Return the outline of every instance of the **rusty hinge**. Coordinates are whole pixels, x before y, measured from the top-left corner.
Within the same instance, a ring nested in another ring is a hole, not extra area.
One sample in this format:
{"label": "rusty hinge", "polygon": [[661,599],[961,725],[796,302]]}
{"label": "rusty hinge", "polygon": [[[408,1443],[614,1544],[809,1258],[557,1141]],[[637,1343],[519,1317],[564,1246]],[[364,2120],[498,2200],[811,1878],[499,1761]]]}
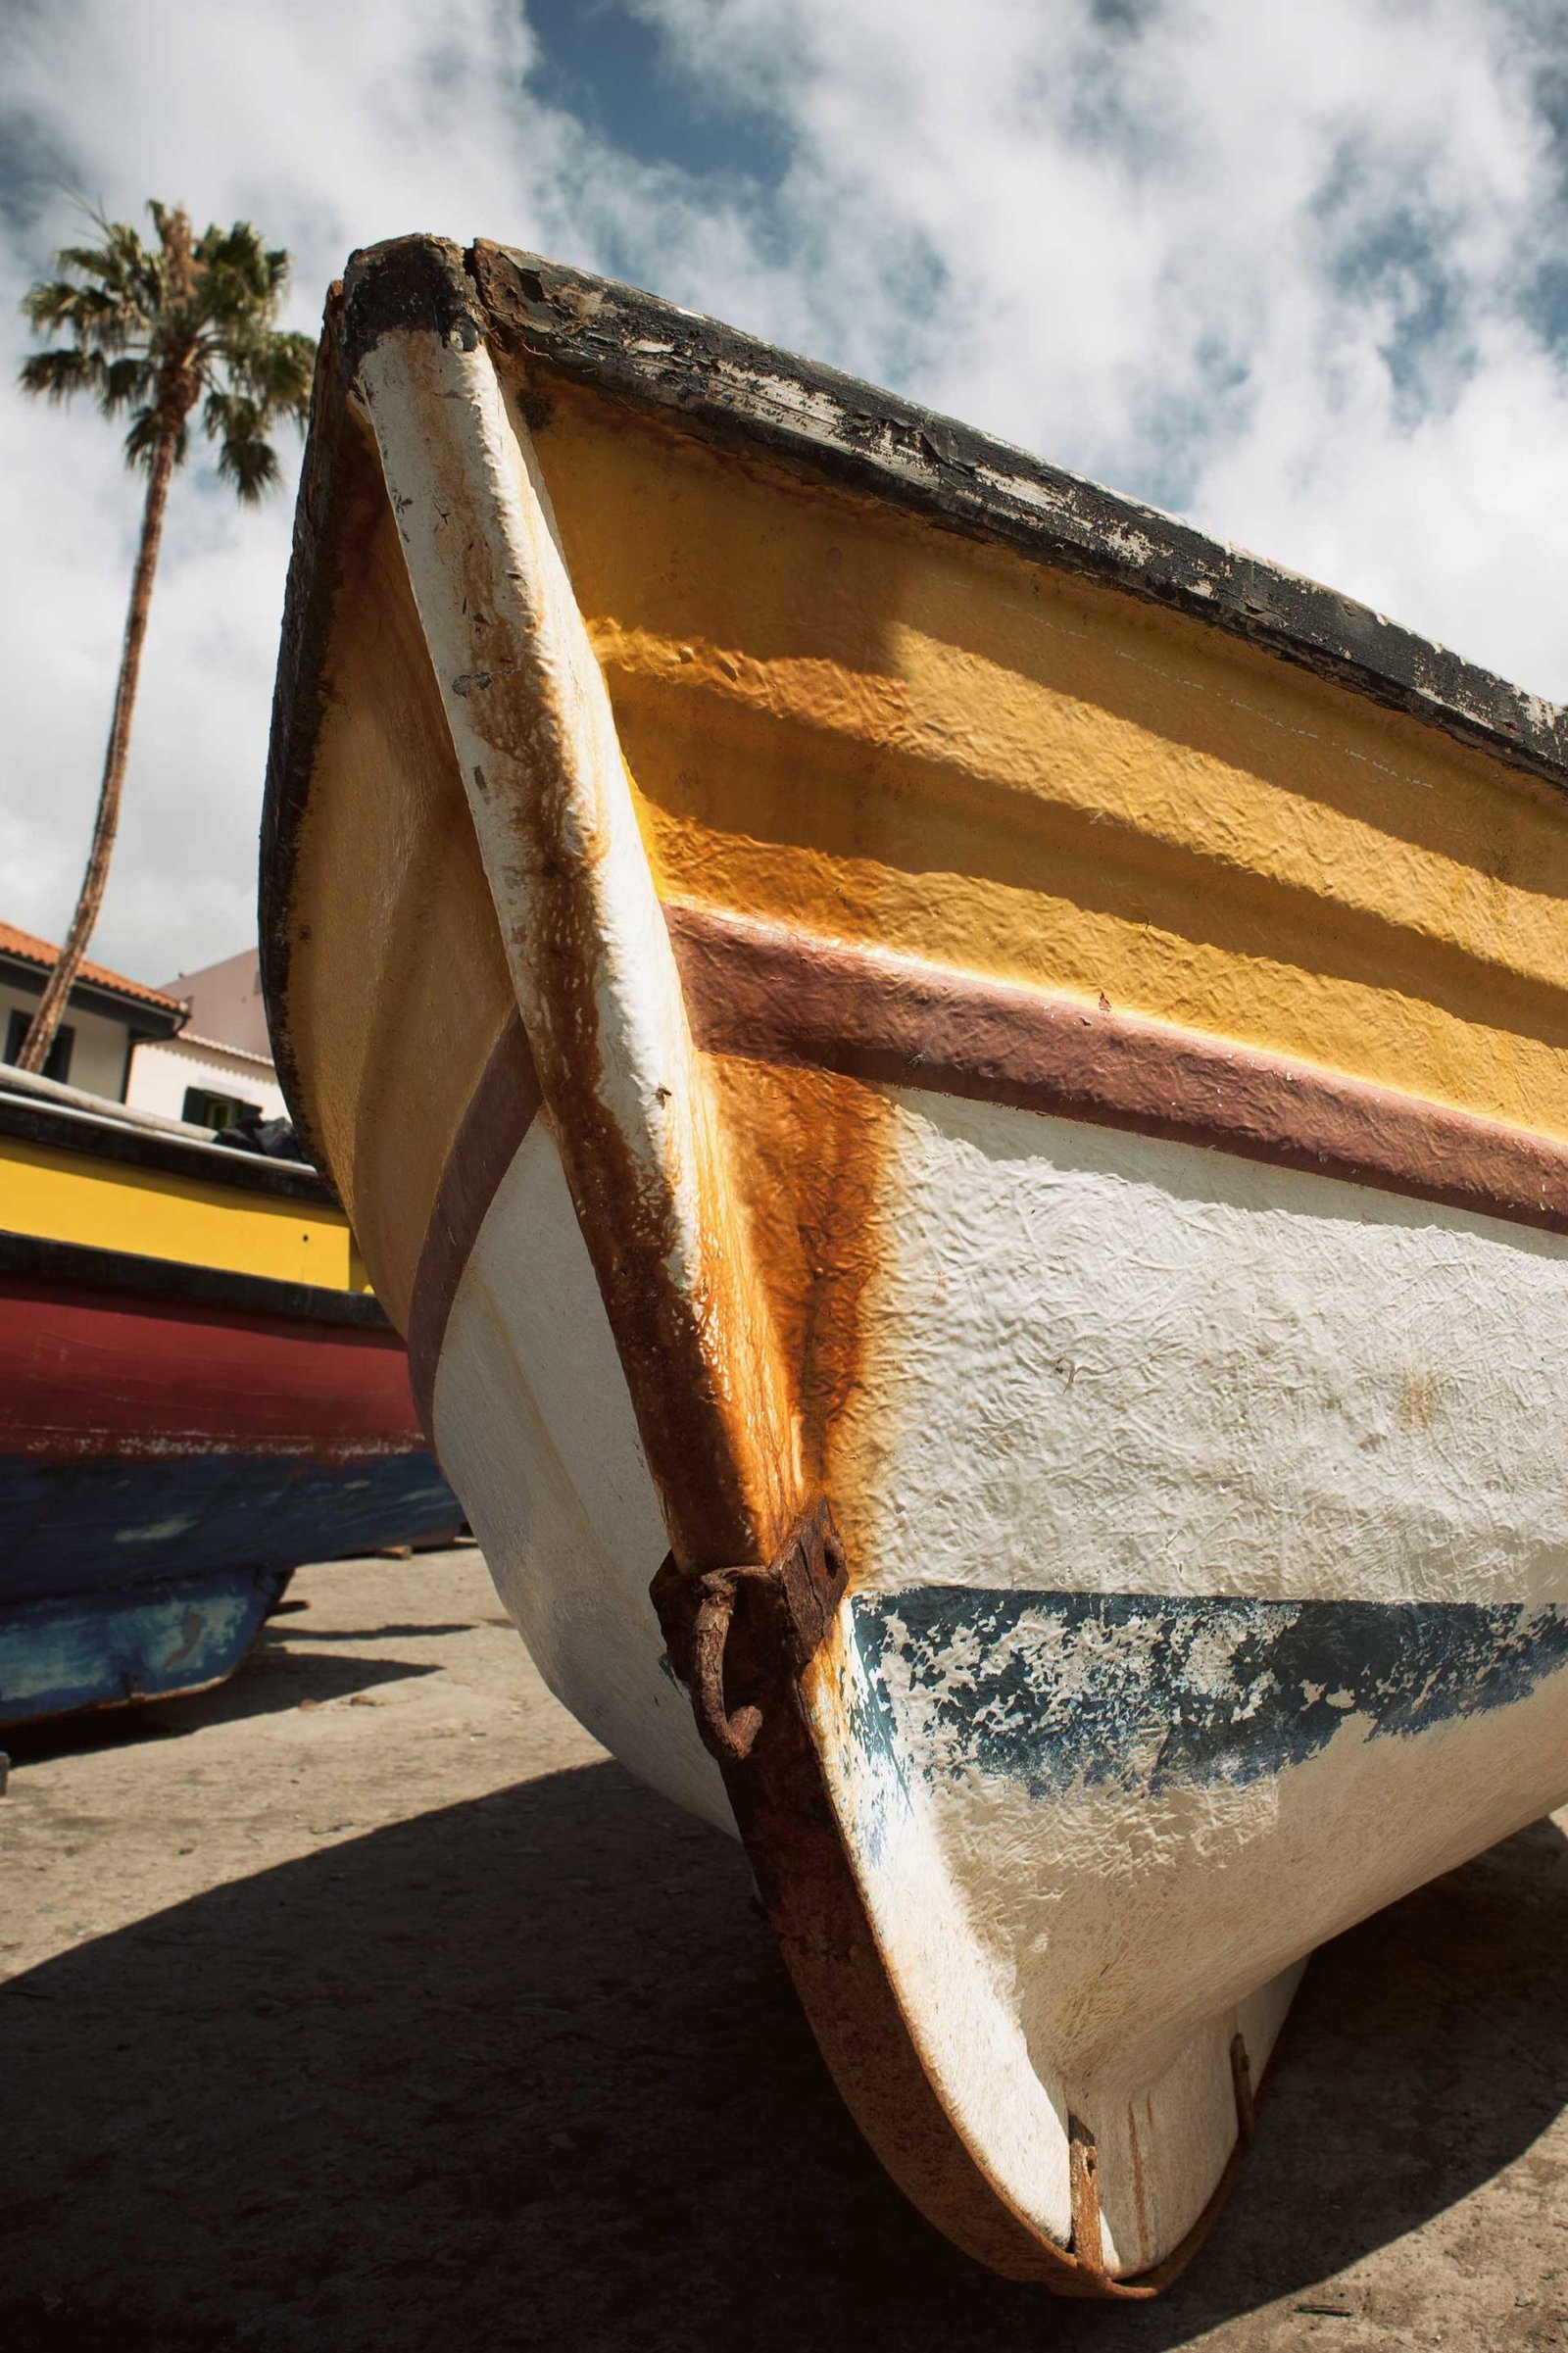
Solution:
{"label": "rusty hinge", "polygon": [[720,1763],[738,1764],[751,1755],[769,1700],[800,1676],[824,1638],[847,1585],[847,1563],[827,1500],[821,1497],[800,1515],[771,1562],[684,1573],[667,1557],[650,1588],[672,1667],[690,1691],[698,1730],[706,1745]]}

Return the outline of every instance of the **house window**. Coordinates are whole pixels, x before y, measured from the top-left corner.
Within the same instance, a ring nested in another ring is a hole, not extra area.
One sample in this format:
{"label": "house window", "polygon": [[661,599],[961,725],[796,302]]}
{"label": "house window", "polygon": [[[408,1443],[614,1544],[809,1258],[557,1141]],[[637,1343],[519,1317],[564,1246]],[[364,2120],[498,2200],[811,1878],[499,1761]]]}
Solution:
{"label": "house window", "polygon": [[[62,1024],[56,1031],[42,1075],[62,1083],[68,1083],[75,1031],[72,1025]],[[19,1008],[10,1011],[5,1057],[6,1063],[17,1064],[32,1016],[30,1010]]]}
{"label": "house window", "polygon": [[248,1117],[260,1115],[261,1106],[252,1103],[212,1093],[196,1087],[187,1087],[184,1096],[182,1117],[187,1123],[219,1130],[238,1124]]}

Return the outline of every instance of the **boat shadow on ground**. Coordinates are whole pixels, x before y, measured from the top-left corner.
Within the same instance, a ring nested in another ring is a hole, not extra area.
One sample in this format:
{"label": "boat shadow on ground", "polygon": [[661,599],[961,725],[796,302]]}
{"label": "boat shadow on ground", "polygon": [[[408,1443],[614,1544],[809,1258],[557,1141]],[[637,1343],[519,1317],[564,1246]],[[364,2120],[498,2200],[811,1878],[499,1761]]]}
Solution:
{"label": "boat shadow on ground", "polygon": [[467,1632],[471,1622],[379,1627],[351,1635],[276,1627],[269,1620],[244,1662],[244,1671],[208,1690],[121,1706],[89,1709],[0,1728],[0,1745],[17,1763],[185,1735],[216,1724],[361,1695],[387,1684],[438,1673],[436,1665],[396,1658],[316,1651],[314,1644],[414,1636],[423,1639]]}
{"label": "boat shadow on ground", "polygon": [[1568,1944],[1568,1840],[1543,1823],[1341,1939],[1310,1973],[1243,2183],[1193,2273],[1163,2301],[1117,2310],[1055,2304],[983,2275],[928,2230],[885,2180],[837,2101],[756,1910],[740,1852],[606,1763],[581,1766],[358,1838],[197,1897],[38,1967],[0,1997],[13,2112],[31,2120],[0,2156],[0,2329],[11,2348],[425,2347],[710,2348],[1010,2348],[1024,2342],[1167,2349],[1275,2298],[1299,2293],[1458,2200],[1524,2151],[1568,2099],[1560,1955]]}

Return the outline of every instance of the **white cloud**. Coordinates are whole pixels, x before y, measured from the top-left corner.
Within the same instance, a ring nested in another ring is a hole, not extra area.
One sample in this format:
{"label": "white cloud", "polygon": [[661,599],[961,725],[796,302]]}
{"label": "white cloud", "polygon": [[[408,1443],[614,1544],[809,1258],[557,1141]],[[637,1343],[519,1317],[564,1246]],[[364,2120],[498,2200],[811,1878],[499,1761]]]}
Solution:
{"label": "white cloud", "polygon": [[[833,224],[819,273],[833,281],[869,235],[884,249],[900,229],[931,259],[923,316],[905,323],[906,371],[923,397],[1072,466],[1186,510],[1211,529],[1323,577],[1548,694],[1568,694],[1558,498],[1568,466],[1568,411],[1560,363],[1541,345],[1524,299],[1542,263],[1563,256],[1563,158],[1537,104],[1547,69],[1564,55],[1562,13],[1469,0],[1317,0],[1313,8],[1216,0],[1042,9],[1026,0],[904,0],[898,11],[841,0],[640,0],[702,68],[787,121],[798,142],[786,202],[804,218]],[[857,343],[895,342],[899,328],[874,297],[861,311]]]}
{"label": "white cloud", "polygon": [[[673,49],[694,99],[770,119],[789,161],[776,183],[635,163],[540,97],[539,48],[522,9],[477,0],[231,0],[220,10],[186,0],[59,0],[9,17],[4,84],[20,124],[15,158],[57,157],[61,176],[127,216],[149,192],[187,200],[201,219],[249,216],[296,254],[295,323],[311,323],[350,246],[412,228],[502,236],[627,275],[789,344],[887,381],[1341,586],[1551,696],[1568,695],[1560,515],[1568,483],[1568,400],[1541,322],[1554,296],[1568,327],[1562,156],[1547,120],[1564,24],[1555,0],[622,0]],[[175,490],[135,730],[123,838],[96,953],[152,978],[227,952],[252,924],[254,842],[291,500],[241,515],[193,471]],[[0,393],[0,546],[8,572],[0,913],[59,937],[87,837],[139,501],[107,427],[26,404]],[[0,250],[0,303],[9,307],[74,224],[62,197],[25,205]],[[604,5],[593,24],[612,46],[623,12]]]}

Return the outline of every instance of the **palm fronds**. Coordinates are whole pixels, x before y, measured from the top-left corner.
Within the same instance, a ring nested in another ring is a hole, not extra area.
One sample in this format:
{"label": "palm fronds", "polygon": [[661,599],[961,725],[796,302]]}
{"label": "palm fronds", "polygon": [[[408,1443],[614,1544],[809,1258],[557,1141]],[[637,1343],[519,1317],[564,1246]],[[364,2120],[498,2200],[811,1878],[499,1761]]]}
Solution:
{"label": "palm fronds", "polygon": [[32,285],[23,302],[24,313],[35,333],[64,338],[23,364],[22,388],[56,403],[87,394],[106,417],[129,415],[124,446],[127,463],[145,468],[166,444],[176,466],[187,455],[189,416],[201,404],[205,435],[219,445],[218,471],[246,503],[257,500],[278,479],[280,470],[269,435],[279,421],[305,419],[315,349],[311,338],[274,325],[290,272],[287,251],[266,247],[252,223],[212,224],[195,239],[183,210],[152,201],[148,207],[156,237],[145,241],[133,225],[93,215],[100,242],[68,246],[56,254],[56,275]]}

